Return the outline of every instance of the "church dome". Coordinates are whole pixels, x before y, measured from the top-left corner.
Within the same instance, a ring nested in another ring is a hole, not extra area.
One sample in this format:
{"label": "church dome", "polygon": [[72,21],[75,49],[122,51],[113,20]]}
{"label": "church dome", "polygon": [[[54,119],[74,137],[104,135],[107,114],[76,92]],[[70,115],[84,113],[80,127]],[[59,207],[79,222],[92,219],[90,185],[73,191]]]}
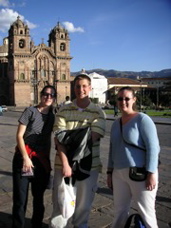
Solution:
{"label": "church dome", "polygon": [[59,22],[58,22],[56,26],[50,31],[53,32],[62,32],[67,33],[67,30],[63,27],[62,26]]}
{"label": "church dome", "polygon": [[14,27],[25,27],[25,26],[24,22],[21,21],[19,16],[18,16],[16,21],[11,25]]}

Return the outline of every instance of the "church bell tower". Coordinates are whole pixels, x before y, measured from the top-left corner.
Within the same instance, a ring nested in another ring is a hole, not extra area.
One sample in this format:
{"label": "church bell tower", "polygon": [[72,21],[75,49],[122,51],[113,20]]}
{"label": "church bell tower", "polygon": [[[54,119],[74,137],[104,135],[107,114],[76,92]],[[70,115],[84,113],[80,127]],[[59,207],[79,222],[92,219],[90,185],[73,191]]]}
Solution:
{"label": "church bell tower", "polygon": [[57,68],[56,66],[57,71],[56,73],[57,77],[56,77],[58,85],[58,92],[59,94],[63,94],[63,98],[62,99],[60,95],[59,97],[59,101],[64,101],[65,96],[69,95],[70,97],[70,84],[69,86],[70,80],[70,62],[72,58],[70,55],[70,40],[68,32],[65,28],[61,26],[59,22],[58,22],[56,26],[52,29],[49,35],[49,47],[51,47],[54,51],[55,56],[57,60]]}

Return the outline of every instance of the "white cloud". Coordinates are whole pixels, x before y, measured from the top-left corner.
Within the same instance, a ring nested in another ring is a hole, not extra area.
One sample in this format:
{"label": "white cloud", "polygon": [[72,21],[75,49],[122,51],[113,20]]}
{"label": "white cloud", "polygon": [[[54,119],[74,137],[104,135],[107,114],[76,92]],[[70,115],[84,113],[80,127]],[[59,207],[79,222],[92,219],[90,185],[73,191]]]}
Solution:
{"label": "white cloud", "polygon": [[[0,12],[0,31],[5,33],[6,32],[7,32],[10,27],[10,26],[13,22],[17,20],[17,17],[20,16],[20,18],[23,22],[24,20],[24,16],[18,14],[18,12],[12,10],[13,9],[6,9],[1,9]],[[35,28],[38,26],[26,20],[25,21],[29,27],[31,29]]]}
{"label": "white cloud", "polygon": [[30,29],[33,29],[38,27],[38,25],[32,23],[27,20],[25,20],[26,23]]}
{"label": "white cloud", "polygon": [[62,22],[62,23],[68,31],[68,32],[72,33],[77,32],[84,32],[84,29],[80,27],[75,28],[73,24],[74,23],[68,22]]}
{"label": "white cloud", "polygon": [[18,13],[13,11],[14,10],[8,9],[1,9],[0,12],[0,31],[5,32],[9,29],[11,23],[15,21],[16,20],[18,15],[19,15]]}

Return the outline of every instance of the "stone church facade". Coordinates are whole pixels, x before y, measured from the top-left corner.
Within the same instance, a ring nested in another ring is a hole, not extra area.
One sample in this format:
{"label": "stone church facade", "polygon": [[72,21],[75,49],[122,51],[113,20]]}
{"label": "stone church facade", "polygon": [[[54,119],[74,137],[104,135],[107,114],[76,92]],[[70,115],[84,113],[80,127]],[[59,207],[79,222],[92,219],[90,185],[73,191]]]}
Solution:
{"label": "stone church facade", "polygon": [[39,95],[42,88],[47,84],[54,85],[57,90],[57,103],[59,104],[64,101],[66,96],[70,94],[70,83],[71,79],[70,74],[70,62],[72,58],[70,55],[70,38],[67,30],[58,23],[50,32],[49,35],[48,46],[43,42],[37,46],[35,46],[33,40],[31,40],[29,27],[18,17],[16,21],[11,25],[8,33],[8,37],[4,38],[2,47],[0,45],[0,104],[20,106],[27,106],[37,104],[39,100]]}

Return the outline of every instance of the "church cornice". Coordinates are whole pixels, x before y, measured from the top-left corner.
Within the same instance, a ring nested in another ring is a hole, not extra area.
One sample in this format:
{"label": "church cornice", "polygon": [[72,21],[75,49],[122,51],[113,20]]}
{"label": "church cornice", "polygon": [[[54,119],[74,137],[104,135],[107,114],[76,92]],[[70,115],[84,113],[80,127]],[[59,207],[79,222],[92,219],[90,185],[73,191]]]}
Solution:
{"label": "church cornice", "polygon": [[30,54],[13,54],[12,56],[15,58],[32,58],[32,55]]}
{"label": "church cornice", "polygon": [[22,80],[16,79],[18,80],[14,80],[14,82],[21,83],[31,83],[30,80]]}
{"label": "church cornice", "polygon": [[69,60],[70,60],[74,57],[68,56],[56,56],[56,59]]}

